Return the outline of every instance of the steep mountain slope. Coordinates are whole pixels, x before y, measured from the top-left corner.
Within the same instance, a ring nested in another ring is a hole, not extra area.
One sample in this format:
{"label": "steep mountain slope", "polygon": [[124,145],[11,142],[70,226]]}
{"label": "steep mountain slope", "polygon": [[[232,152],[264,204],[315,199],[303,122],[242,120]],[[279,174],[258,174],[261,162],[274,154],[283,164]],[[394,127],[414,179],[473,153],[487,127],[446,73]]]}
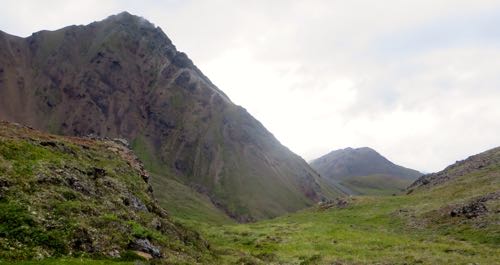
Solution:
{"label": "steep mountain slope", "polygon": [[231,263],[272,264],[461,264],[500,264],[500,147],[457,163],[441,172],[424,177],[415,182],[409,195],[385,196],[356,196],[343,200],[338,200],[296,213],[261,222],[220,227],[207,226],[203,227],[204,234],[225,257]]}
{"label": "steep mountain slope", "polygon": [[[178,51],[162,30],[142,18],[124,13],[84,26],[70,26],[59,30],[38,32],[24,39],[0,32],[0,118],[25,124],[53,133],[78,136],[92,134],[102,136],[127,138],[152,174],[156,192],[161,193],[169,192],[162,185],[165,178],[178,184],[168,186],[185,185],[204,195],[212,203],[228,215],[240,221],[247,221],[275,216],[303,208],[329,195],[339,194],[339,191],[326,184],[304,160],[279,143],[276,138],[244,109],[232,103],[226,95],[210,82],[184,53]],[[166,207],[169,201],[161,201]]]}
{"label": "steep mountain slope", "polygon": [[422,174],[418,171],[402,167],[395,164],[390,161],[371,148],[365,147],[355,149],[349,148],[333,151],[317,159],[311,161],[310,165],[320,174],[348,193],[353,194],[390,194],[399,192],[410,184],[414,180]]}
{"label": "steep mountain slope", "polygon": [[[408,192],[414,192],[412,190],[429,188],[455,181],[455,180],[472,173],[480,172],[485,170],[497,169],[500,165],[500,147],[498,147],[479,154],[471,156],[464,160],[458,161],[439,172],[424,175],[419,178],[408,187]],[[493,174],[498,172],[493,170]]]}
{"label": "steep mountain slope", "polygon": [[166,212],[161,208],[153,197],[148,174],[135,156],[121,140],[93,140],[86,138],[71,138],[45,134],[20,125],[0,122],[0,262],[11,259],[24,259],[66,256],[104,257],[117,259],[122,258],[133,259],[136,255],[167,260],[171,262],[183,262],[194,263],[212,260],[208,245],[198,234],[171,221]]}

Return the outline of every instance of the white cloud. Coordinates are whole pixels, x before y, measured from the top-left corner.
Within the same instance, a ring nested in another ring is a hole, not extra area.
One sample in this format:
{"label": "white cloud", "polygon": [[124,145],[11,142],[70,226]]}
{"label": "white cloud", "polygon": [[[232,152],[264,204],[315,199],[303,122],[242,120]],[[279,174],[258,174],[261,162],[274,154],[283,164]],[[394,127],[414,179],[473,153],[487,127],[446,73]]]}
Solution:
{"label": "white cloud", "polygon": [[323,1],[283,1],[176,0],[162,1],[32,1],[3,1],[0,13],[0,29],[13,34],[25,36],[42,29],[55,29],[71,24],[85,24],[125,10],[144,17],[163,29],[180,50],[187,52],[197,65],[238,104],[243,105],[286,145],[307,159],[311,159],[335,149],[350,146],[371,146],[392,160],[403,165],[426,171],[438,170],[455,161],[500,144],[497,134],[500,130],[500,74],[500,31],[496,26],[500,21],[500,3],[496,1],[449,0]]}

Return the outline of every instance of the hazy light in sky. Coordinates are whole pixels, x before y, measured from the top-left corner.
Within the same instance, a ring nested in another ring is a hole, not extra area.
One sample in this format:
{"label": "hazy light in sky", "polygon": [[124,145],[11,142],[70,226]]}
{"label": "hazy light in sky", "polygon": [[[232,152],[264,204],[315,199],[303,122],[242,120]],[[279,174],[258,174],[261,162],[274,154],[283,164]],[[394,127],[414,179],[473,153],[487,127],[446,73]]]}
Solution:
{"label": "hazy light in sky", "polygon": [[424,171],[436,171],[455,161],[496,146],[500,145],[500,2],[487,0],[355,1],[232,1],[228,0],[186,1],[177,0],[163,1],[17,1],[2,1],[0,13],[0,30],[17,35],[25,36],[42,29],[55,29],[73,24],[86,24],[125,10],[144,17],[163,29],[181,51],[185,51],[206,75],[236,103],[243,106],[266,126],[282,143],[308,160],[338,148],[370,146],[398,164]]}

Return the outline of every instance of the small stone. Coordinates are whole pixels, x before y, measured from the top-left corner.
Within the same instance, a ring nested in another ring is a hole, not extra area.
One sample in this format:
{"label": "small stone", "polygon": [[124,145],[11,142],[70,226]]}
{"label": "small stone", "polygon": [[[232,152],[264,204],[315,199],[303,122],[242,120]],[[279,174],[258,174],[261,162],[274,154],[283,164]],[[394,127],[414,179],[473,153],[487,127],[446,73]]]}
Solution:
{"label": "small stone", "polygon": [[120,144],[124,146],[129,147],[129,143],[128,140],[127,140],[123,138],[115,138],[112,140],[116,143]]}
{"label": "small stone", "polygon": [[116,258],[120,258],[121,256],[119,250],[115,249],[113,250],[112,250],[107,254],[111,257]]}
{"label": "small stone", "polygon": [[145,252],[139,251],[135,251],[133,252],[137,254],[137,255],[142,257],[146,259],[147,260],[149,260],[153,258],[154,257],[150,254]]}
{"label": "small stone", "polygon": [[111,152],[118,153],[119,152],[118,148],[112,147],[108,147],[108,150],[113,151]]}
{"label": "small stone", "polygon": [[131,195],[127,198],[123,198],[123,201],[124,205],[129,206],[135,210],[141,211],[148,212],[148,209],[144,203],[138,198],[133,195]]}

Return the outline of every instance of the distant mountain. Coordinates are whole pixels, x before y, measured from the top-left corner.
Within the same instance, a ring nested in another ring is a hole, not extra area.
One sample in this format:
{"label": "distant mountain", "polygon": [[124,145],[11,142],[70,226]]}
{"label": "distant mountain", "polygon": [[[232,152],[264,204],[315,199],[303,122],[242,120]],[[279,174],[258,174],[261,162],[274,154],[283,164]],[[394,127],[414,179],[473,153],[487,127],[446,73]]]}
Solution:
{"label": "distant mountain", "polygon": [[[162,30],[144,19],[125,12],[85,26],[69,26],[59,30],[37,32],[25,39],[0,32],[0,119],[21,123],[56,134],[81,136],[90,135],[127,138],[131,143],[134,150],[153,174],[152,183],[163,207],[177,207],[186,216],[213,211],[216,207],[229,216],[240,221],[248,221],[276,216],[309,206],[325,197],[332,196],[340,192],[327,185],[305,161],[284,146],[258,121],[243,108],[236,105],[201,72],[184,53],[179,52]],[[181,206],[190,205],[195,200],[197,206],[190,210]],[[189,201],[179,201],[173,194],[180,194]]]}
{"label": "distant mountain", "polygon": [[361,148],[349,148],[333,151],[325,155],[310,162],[310,165],[322,176],[344,191],[350,194],[386,194],[397,193],[406,187],[422,174],[415,170],[406,168],[395,164],[390,161],[371,148],[365,147]]}

